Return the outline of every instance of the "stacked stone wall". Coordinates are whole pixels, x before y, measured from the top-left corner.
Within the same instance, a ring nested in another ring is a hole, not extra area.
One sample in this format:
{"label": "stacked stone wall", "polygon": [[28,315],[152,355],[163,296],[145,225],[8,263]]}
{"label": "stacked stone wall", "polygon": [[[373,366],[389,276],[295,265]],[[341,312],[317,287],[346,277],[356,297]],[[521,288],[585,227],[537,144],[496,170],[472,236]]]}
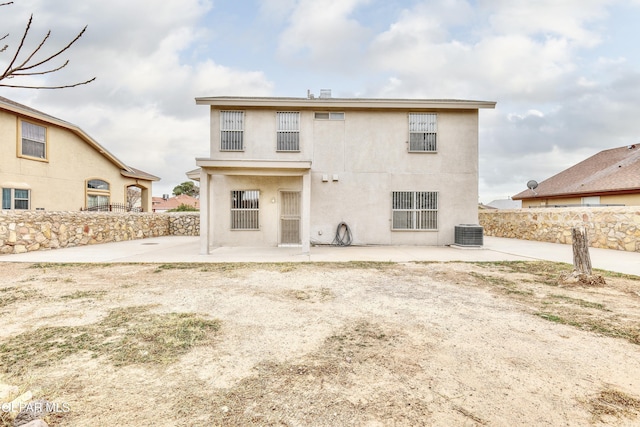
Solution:
{"label": "stacked stone wall", "polygon": [[585,226],[587,230],[590,246],[595,247],[636,252],[640,252],[640,206],[628,206],[626,207],[588,207],[566,208],[549,208],[510,210],[482,211],[479,214],[479,223],[483,226],[485,235],[490,236],[550,242],[555,243],[571,244],[571,228],[578,226]]}
{"label": "stacked stone wall", "polygon": [[184,236],[199,236],[200,232],[200,218],[199,213],[187,212],[176,212],[174,213],[170,213],[164,214],[168,216],[169,235]]}
{"label": "stacked stone wall", "polygon": [[199,235],[199,213],[124,213],[102,212],[56,212],[34,211],[0,211],[0,254],[8,254],[104,243],[171,235]]}

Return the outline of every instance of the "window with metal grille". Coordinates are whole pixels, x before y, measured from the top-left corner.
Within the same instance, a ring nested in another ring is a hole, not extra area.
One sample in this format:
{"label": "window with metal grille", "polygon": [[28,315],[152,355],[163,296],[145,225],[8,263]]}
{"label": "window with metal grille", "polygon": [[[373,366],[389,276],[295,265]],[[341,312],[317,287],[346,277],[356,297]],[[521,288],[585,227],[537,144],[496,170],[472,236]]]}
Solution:
{"label": "window with metal grille", "polygon": [[30,207],[30,190],[22,189],[2,188],[2,209],[7,209],[28,210]]}
{"label": "window with metal grille", "polygon": [[277,151],[300,151],[300,146],[299,142],[300,138],[300,112],[277,112]]}
{"label": "window with metal grille", "polygon": [[240,151],[244,150],[243,142],[244,120],[244,111],[221,111],[221,125],[220,150],[225,151]]}
{"label": "window with metal grille", "polygon": [[231,192],[231,230],[255,230],[259,229],[259,190],[235,190]]}
{"label": "window with metal grille", "polygon": [[425,192],[401,191],[399,192],[392,192],[392,229],[397,230],[437,230],[438,226],[438,192]]}
{"label": "window with metal grille", "polygon": [[32,157],[40,159],[46,159],[46,128],[35,124],[23,121],[21,123],[21,148],[20,152],[24,156]]}
{"label": "window with metal grille", "polygon": [[424,152],[437,152],[437,113],[409,113],[409,131],[410,135],[409,146],[409,151]]}

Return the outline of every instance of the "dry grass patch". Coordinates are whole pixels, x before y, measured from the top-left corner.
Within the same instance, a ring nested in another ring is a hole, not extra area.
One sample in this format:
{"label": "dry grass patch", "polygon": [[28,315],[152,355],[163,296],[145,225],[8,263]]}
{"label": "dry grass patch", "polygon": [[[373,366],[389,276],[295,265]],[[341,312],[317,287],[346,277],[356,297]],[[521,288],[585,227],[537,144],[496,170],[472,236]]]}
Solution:
{"label": "dry grass patch", "polygon": [[595,287],[574,285],[568,287],[559,285],[558,278],[572,268],[570,264],[547,262],[532,262],[516,261],[514,262],[497,262],[473,263],[482,269],[466,273],[473,279],[464,281],[489,287],[494,291],[526,305],[534,315],[553,322],[572,326],[582,330],[590,331],[611,337],[622,338],[634,344],[640,344],[640,319],[637,314],[632,316],[622,311],[625,307],[609,306],[603,300],[612,295],[621,294],[629,294],[629,283],[636,287],[640,287],[640,278],[636,276],[600,271],[609,284]]}
{"label": "dry grass patch", "polygon": [[593,422],[598,422],[607,423],[607,418],[619,418],[623,417],[636,420],[640,412],[640,399],[631,396],[621,391],[610,388],[606,388],[588,402],[589,410],[593,417]]}
{"label": "dry grass patch", "polygon": [[[305,425],[324,426],[347,425],[385,425],[408,426],[424,424],[430,414],[427,401],[413,394],[411,383],[422,369],[412,360],[407,360],[401,356],[402,351],[413,344],[402,333],[377,324],[361,321],[348,326],[329,337],[318,350],[299,359],[286,362],[264,362],[254,368],[255,374],[241,381],[231,388],[214,394],[209,398],[202,394],[192,393],[176,402],[175,411],[185,411],[184,402],[188,400],[203,408],[194,412],[209,414],[205,422],[225,426]],[[371,378],[377,379],[372,385]]]}
{"label": "dry grass patch", "polygon": [[39,293],[35,291],[26,289],[22,287],[16,287],[10,286],[6,287],[0,288],[0,308],[7,306],[16,302],[27,300],[27,299],[39,296]]}
{"label": "dry grass patch", "polygon": [[66,300],[87,299],[102,299],[108,292],[104,290],[98,291],[76,291],[72,293],[60,296],[60,299]]}
{"label": "dry grass patch", "polygon": [[384,270],[398,267],[398,263],[388,262],[366,261],[349,261],[347,262],[318,262],[310,263],[288,262],[261,263],[251,262],[244,263],[240,262],[230,263],[167,263],[157,265],[153,273],[159,273],[170,270],[196,270],[202,272],[229,272],[246,270],[249,271],[273,271],[283,273],[295,271],[302,271],[317,270],[318,268],[335,270],[348,269],[369,269]]}
{"label": "dry grass patch", "polygon": [[335,298],[335,294],[328,288],[322,288],[316,289],[312,288],[304,289],[294,289],[285,291],[285,295],[291,298],[302,301],[312,302],[322,302],[331,300]]}
{"label": "dry grass patch", "polygon": [[175,361],[193,347],[210,342],[212,336],[220,327],[220,321],[206,319],[191,313],[149,313],[150,306],[115,308],[100,322],[85,326],[63,327],[43,327],[14,336],[0,344],[0,364],[4,372],[15,375],[25,374],[32,368],[50,365],[73,354],[87,351],[93,357],[106,357],[117,366],[132,364],[167,364]]}

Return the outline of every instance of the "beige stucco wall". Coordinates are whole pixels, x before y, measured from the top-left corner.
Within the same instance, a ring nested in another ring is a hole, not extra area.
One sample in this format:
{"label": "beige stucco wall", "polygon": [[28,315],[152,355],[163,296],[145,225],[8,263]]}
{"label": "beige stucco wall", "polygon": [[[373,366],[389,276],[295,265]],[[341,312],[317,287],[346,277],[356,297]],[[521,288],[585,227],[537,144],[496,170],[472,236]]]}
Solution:
{"label": "beige stucco wall", "polygon": [[[381,111],[345,110],[345,120],[314,120],[314,111],[301,110],[300,153],[278,153],[276,149],[276,110],[245,110],[245,152],[223,152],[219,150],[220,109],[211,108],[211,158],[219,160],[257,159],[311,161],[311,191],[310,242],[320,244],[331,243],[339,222],[347,222],[353,233],[354,244],[413,245],[445,245],[453,243],[455,224],[477,224],[478,176],[478,110],[438,110],[438,153],[408,153],[408,111]],[[274,246],[278,244],[278,189],[301,189],[302,177],[227,176],[215,175],[210,190],[213,213],[213,241],[218,245]],[[437,191],[439,195],[439,229],[435,231],[391,231],[391,195],[392,191]],[[261,190],[260,209],[261,231],[230,231],[230,190]],[[274,196],[277,203],[270,203]],[[325,174],[328,182],[322,182]]]}
{"label": "beige stucco wall", "polygon": [[[565,198],[541,199],[528,199],[522,200],[522,208],[537,207],[547,205],[574,205],[582,203],[582,197],[567,197]],[[640,194],[622,194],[618,195],[606,195],[600,196],[600,204],[620,205],[631,206],[640,206]]]}
{"label": "beige stucco wall", "polygon": [[[212,230],[216,244],[223,246],[263,246],[267,241],[269,246],[276,246],[279,242],[279,191],[300,191],[302,187],[301,177],[253,176],[229,176],[217,175],[213,177],[212,193],[215,200],[212,207]],[[260,210],[259,225],[259,230],[231,230],[231,192],[236,190],[260,190],[259,201]]]}
{"label": "beige stucco wall", "polygon": [[[126,187],[132,185],[136,185],[136,179],[122,177],[119,168],[78,136],[67,129],[30,119],[28,121],[46,127],[47,137],[47,161],[18,157],[18,131],[21,120],[15,115],[0,110],[0,187],[18,188],[15,184],[25,183],[31,191],[31,210],[42,209],[49,211],[79,210],[86,207],[86,187],[88,179],[102,179],[110,184],[110,203],[126,203]],[[149,190],[151,186],[150,182],[139,181],[140,187]],[[150,208],[150,194],[148,194],[149,205],[145,210]]]}
{"label": "beige stucco wall", "polygon": [[535,208],[516,210],[482,211],[479,215],[480,224],[484,227],[484,235],[491,236],[571,244],[571,229],[576,226],[586,226],[591,246],[601,248],[640,252],[640,207],[630,207],[589,207],[567,208]]}

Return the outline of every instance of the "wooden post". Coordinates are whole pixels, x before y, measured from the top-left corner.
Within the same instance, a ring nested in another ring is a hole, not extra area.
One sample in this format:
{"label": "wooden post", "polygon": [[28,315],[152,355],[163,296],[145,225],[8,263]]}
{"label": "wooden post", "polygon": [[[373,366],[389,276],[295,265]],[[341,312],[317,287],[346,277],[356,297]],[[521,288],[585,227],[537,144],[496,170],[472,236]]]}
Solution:
{"label": "wooden post", "polygon": [[575,272],[578,274],[584,274],[588,276],[592,276],[592,269],[588,246],[588,241],[586,228],[582,227],[574,227],[572,230],[573,261]]}

